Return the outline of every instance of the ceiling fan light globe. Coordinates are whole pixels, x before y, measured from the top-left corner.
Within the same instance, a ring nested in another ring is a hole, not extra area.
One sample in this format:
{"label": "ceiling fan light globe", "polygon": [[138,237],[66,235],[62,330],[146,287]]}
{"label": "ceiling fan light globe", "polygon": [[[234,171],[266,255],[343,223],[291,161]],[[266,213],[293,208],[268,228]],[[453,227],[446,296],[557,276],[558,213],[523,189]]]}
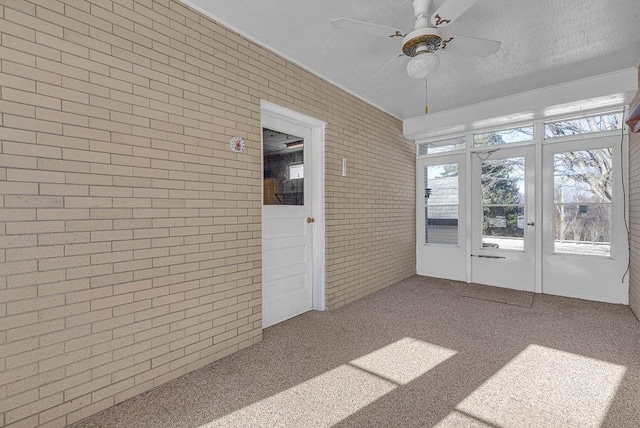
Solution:
{"label": "ceiling fan light globe", "polygon": [[407,72],[409,76],[414,79],[425,79],[439,68],[440,60],[436,54],[431,52],[424,52],[411,59],[407,65]]}

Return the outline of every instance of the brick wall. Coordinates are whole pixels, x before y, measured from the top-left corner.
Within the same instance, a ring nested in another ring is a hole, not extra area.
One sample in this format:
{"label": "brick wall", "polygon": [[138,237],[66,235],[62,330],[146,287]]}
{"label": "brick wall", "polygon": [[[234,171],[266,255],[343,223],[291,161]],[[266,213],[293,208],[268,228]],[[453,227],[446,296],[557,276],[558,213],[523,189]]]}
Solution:
{"label": "brick wall", "polygon": [[[640,133],[630,134],[629,148],[630,160],[630,174],[629,181],[630,185],[629,196],[630,230],[629,236],[630,242],[630,306],[636,315],[640,320],[640,168],[634,167],[640,164]],[[640,88],[631,104],[640,99]],[[640,68],[638,75],[639,87],[640,85]]]}
{"label": "brick wall", "polygon": [[[335,308],[415,273],[415,157],[413,145],[402,137],[400,122],[172,0],[0,0],[0,426],[65,426],[261,340],[261,234],[260,99],[264,99],[326,121],[327,306]],[[227,146],[233,135],[246,137],[248,150],[234,155]],[[343,156],[349,159],[349,177],[340,177]]]}

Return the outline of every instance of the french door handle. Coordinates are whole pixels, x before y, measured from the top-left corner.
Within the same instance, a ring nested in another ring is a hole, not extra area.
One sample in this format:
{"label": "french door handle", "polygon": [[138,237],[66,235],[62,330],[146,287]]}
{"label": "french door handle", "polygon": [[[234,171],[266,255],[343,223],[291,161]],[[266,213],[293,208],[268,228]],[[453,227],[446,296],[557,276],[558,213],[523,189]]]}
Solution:
{"label": "french door handle", "polygon": [[530,222],[526,224],[529,226],[533,226],[536,224],[534,222]]}

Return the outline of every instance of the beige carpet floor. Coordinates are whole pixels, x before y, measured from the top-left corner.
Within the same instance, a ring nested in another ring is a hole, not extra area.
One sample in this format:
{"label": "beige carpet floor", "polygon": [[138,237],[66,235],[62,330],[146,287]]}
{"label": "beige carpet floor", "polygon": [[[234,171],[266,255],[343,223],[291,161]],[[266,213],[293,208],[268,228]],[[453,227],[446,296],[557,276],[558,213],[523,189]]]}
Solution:
{"label": "beige carpet floor", "polygon": [[78,424],[77,428],[102,427],[319,427],[324,426],[355,427],[640,427],[640,324],[628,307],[536,294],[530,308],[459,296],[468,284],[450,281],[413,277],[336,311],[308,313],[265,330],[263,342],[125,402]]}

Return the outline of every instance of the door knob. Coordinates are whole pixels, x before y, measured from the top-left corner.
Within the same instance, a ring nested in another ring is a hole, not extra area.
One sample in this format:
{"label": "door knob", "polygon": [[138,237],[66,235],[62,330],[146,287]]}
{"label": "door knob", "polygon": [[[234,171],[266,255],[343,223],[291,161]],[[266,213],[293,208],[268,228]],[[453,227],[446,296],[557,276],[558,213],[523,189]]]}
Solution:
{"label": "door knob", "polygon": [[315,219],[311,217],[307,217],[306,221],[308,222],[306,223],[314,223],[315,221]]}
{"label": "door knob", "polygon": [[530,222],[526,224],[529,226],[533,226],[536,224],[534,222]]}

